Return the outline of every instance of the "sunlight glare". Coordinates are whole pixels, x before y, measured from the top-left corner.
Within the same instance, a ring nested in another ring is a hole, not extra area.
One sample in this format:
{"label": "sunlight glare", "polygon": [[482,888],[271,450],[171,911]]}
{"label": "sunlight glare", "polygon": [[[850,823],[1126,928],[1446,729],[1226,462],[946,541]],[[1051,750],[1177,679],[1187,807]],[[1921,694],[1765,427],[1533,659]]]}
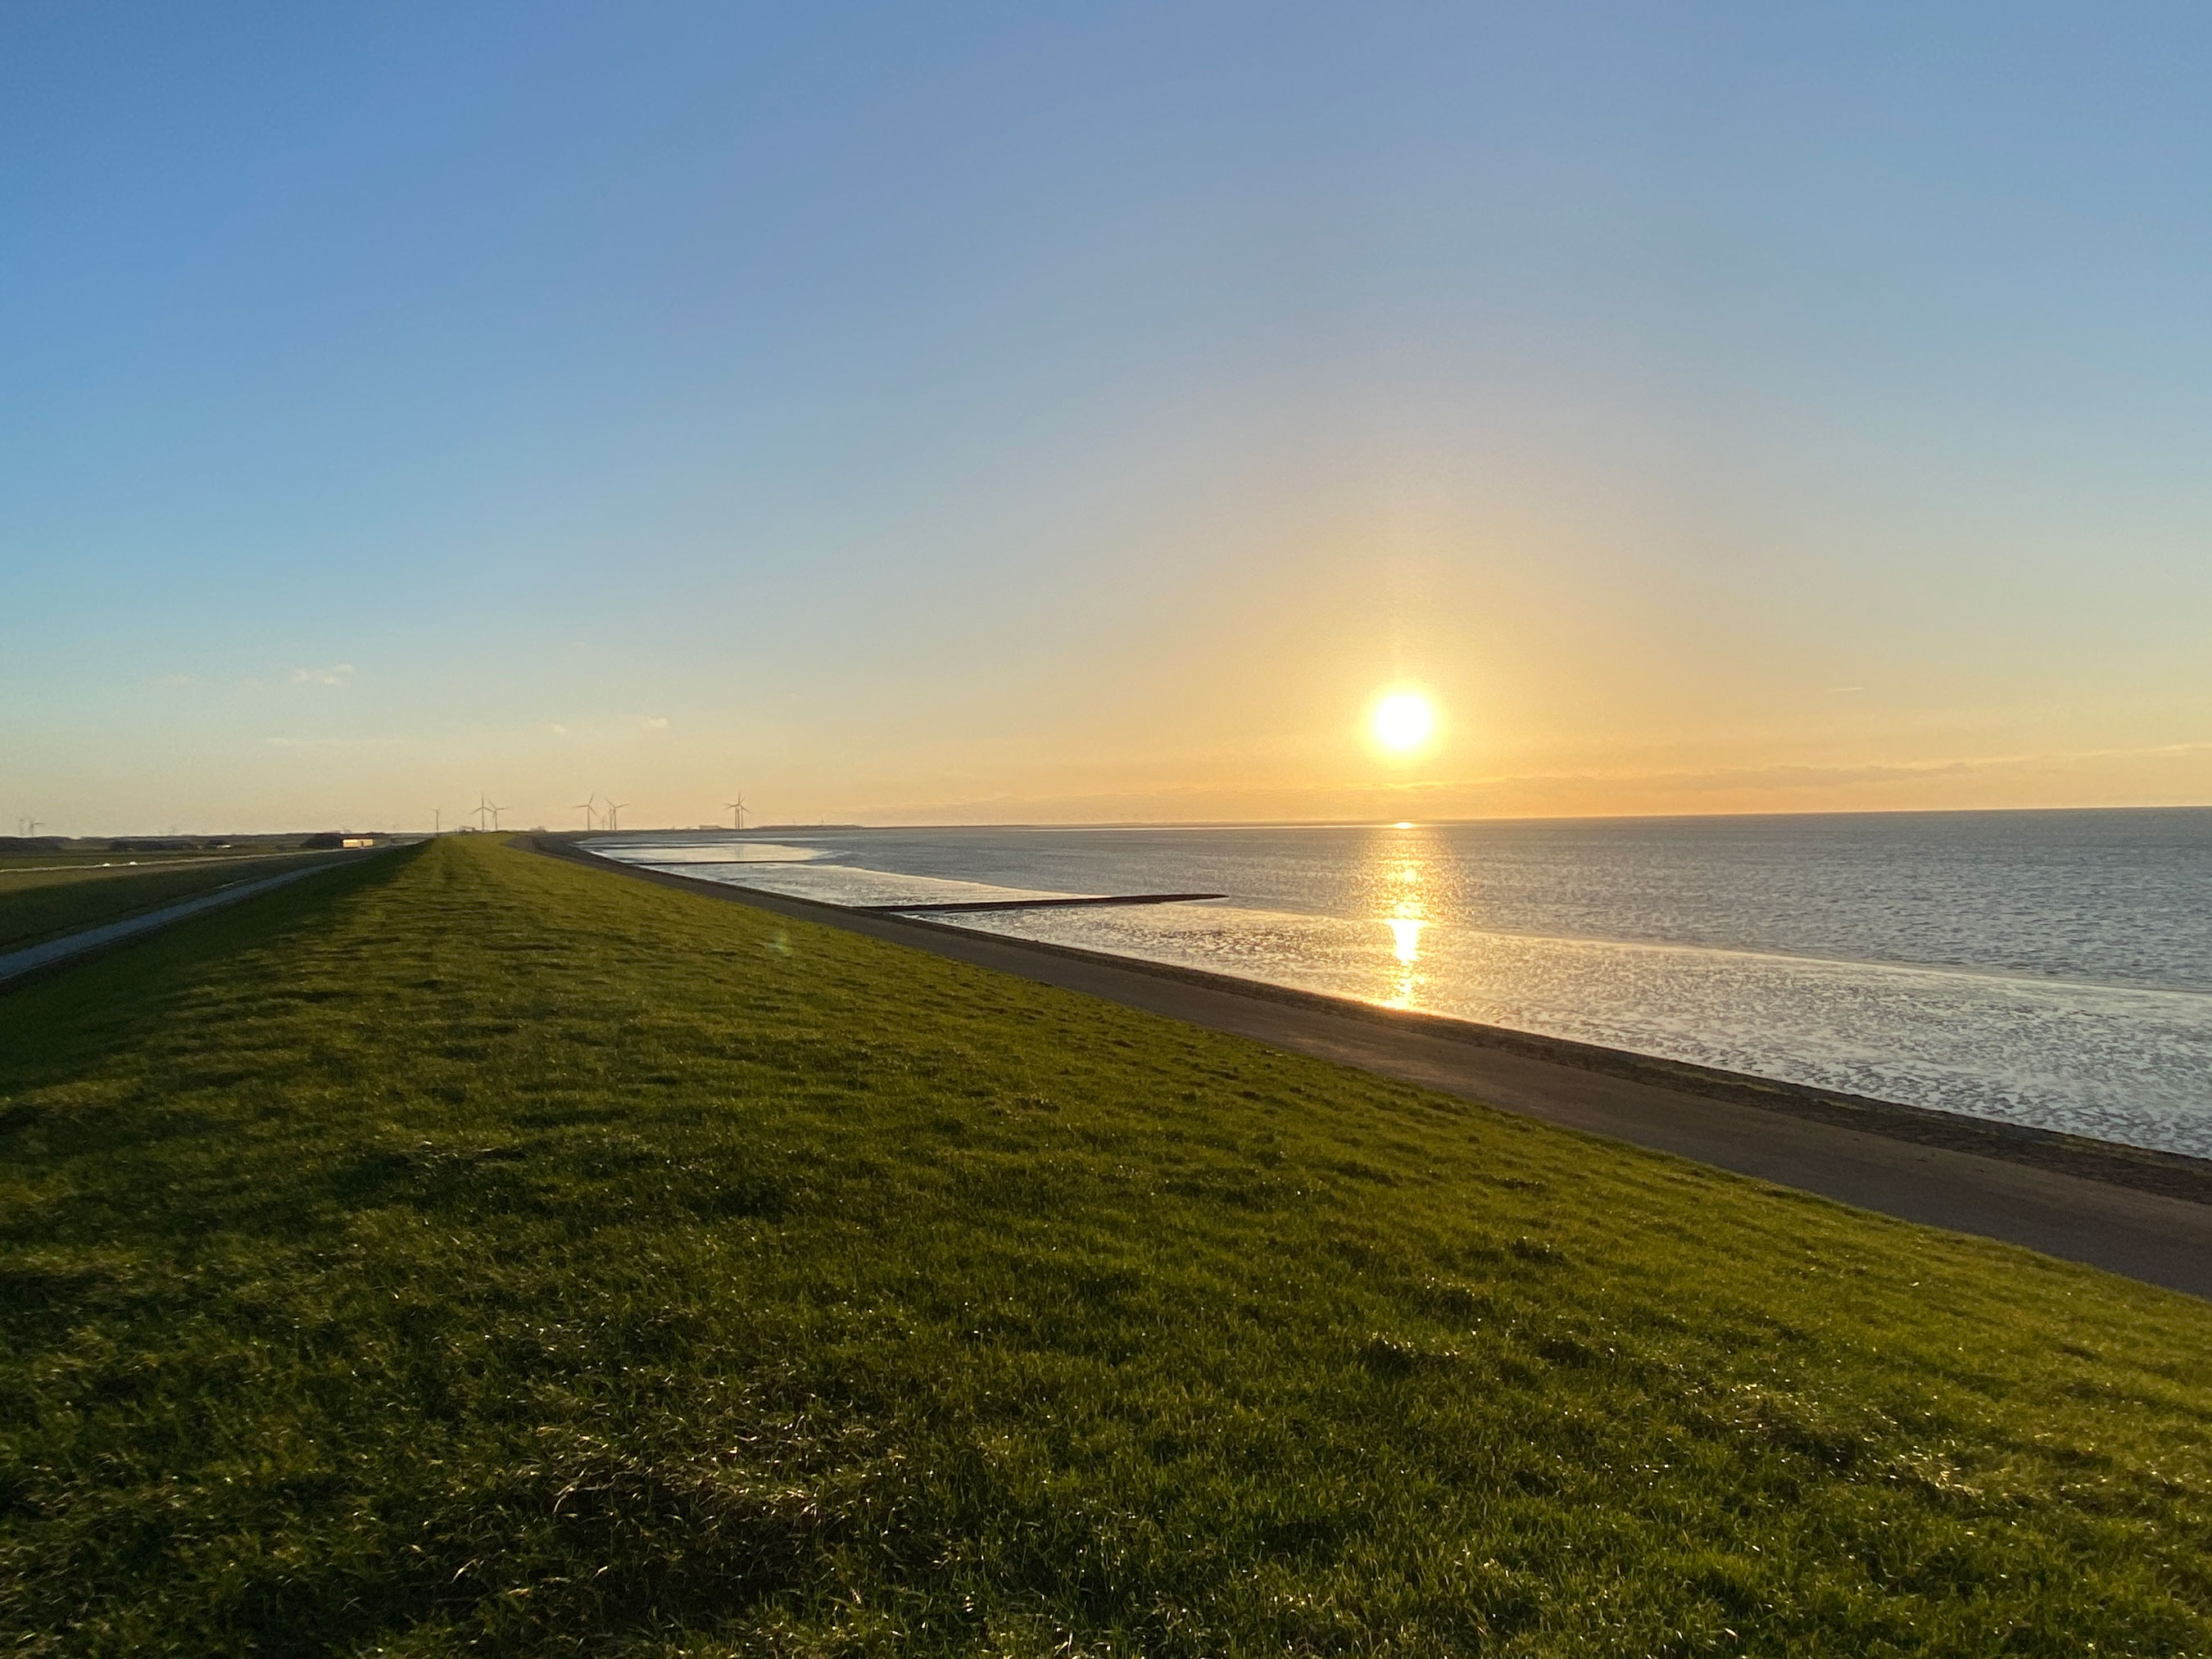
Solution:
{"label": "sunlight glare", "polygon": [[1375,705],[1370,718],[1372,732],[1380,747],[1396,753],[1409,754],[1425,745],[1432,735],[1436,722],[1435,710],[1429,698],[1416,690],[1400,690],[1385,695]]}

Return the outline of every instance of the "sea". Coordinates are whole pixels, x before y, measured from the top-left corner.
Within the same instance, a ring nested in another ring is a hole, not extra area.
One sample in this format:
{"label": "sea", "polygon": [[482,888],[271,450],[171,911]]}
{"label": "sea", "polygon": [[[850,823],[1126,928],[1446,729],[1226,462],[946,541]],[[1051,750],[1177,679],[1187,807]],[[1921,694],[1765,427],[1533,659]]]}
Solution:
{"label": "sea", "polygon": [[587,844],[604,856],[837,905],[912,906],[1075,896],[1218,892],[1214,902],[939,913],[931,919],[984,932],[1099,951],[1929,1108],[2212,1158],[2212,808],[1284,826],[957,828],[674,832],[597,836]]}

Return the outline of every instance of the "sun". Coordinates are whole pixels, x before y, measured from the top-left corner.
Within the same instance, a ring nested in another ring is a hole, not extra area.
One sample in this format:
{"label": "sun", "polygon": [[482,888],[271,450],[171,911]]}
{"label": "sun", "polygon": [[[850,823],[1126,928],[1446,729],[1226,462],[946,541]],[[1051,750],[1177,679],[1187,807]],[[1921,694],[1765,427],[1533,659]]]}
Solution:
{"label": "sun", "polygon": [[1395,754],[1411,755],[1426,745],[1434,733],[1437,720],[1435,707],[1428,697],[1417,690],[1400,690],[1386,693],[1374,704],[1370,719],[1371,732],[1377,744]]}

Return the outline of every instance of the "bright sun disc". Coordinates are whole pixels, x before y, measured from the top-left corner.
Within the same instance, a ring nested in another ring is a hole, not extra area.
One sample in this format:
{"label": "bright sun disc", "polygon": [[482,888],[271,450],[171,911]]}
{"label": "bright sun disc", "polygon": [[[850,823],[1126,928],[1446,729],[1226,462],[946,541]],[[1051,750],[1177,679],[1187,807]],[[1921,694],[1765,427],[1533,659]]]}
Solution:
{"label": "bright sun disc", "polygon": [[1410,752],[1428,742],[1435,726],[1435,710],[1427,698],[1417,692],[1401,691],[1385,696],[1376,704],[1370,719],[1376,741],[1385,749],[1398,752]]}

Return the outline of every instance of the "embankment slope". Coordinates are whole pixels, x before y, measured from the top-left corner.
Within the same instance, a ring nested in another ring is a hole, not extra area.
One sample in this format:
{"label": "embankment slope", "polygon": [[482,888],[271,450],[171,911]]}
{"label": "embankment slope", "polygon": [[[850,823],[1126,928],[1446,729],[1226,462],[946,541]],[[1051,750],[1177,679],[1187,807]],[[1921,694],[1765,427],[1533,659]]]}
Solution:
{"label": "embankment slope", "polygon": [[1893,1221],[1021,979],[473,841],[442,842],[218,911],[0,999],[1,1628],[40,1652],[535,1652],[602,1644],[638,1652],[1656,1653],[2176,1653],[2212,1646],[2212,1307],[2018,1249]]}

